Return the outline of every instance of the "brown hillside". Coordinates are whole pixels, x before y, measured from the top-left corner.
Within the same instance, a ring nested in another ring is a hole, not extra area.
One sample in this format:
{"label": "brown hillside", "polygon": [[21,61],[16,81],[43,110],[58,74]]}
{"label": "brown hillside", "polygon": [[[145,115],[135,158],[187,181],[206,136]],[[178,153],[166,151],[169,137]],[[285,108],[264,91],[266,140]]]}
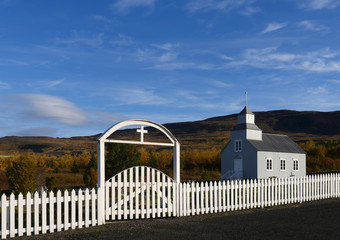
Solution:
{"label": "brown hillside", "polygon": [[[302,112],[287,110],[277,110],[279,111],[257,112],[255,114],[256,123],[264,132],[286,134],[296,141],[315,140],[332,140],[340,138],[340,111],[330,112],[322,112],[306,111]],[[237,114],[215,117],[199,121],[175,123],[164,124],[175,136],[180,142],[182,148],[198,148],[202,149],[214,147],[219,148],[223,148],[229,140],[230,131],[237,123]],[[6,137],[0,138],[0,155],[4,156],[16,153],[32,152],[53,155],[74,154],[86,151],[91,152],[96,152],[96,139],[99,135],[93,136],[65,138],[37,137]],[[114,138],[123,139],[132,138],[137,140],[139,136],[134,129],[120,130],[114,134]],[[146,141],[168,141],[157,130],[148,128],[149,132],[146,136]]]}

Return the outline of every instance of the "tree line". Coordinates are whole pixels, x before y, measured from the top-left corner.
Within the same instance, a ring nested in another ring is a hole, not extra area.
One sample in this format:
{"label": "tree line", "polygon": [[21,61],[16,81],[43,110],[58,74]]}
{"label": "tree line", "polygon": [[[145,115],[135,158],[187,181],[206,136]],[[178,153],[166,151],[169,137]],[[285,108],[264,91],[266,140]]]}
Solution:
{"label": "tree line", "polygon": [[340,140],[328,141],[316,141],[308,140],[310,141],[298,144],[303,148],[307,155],[306,158],[306,167],[307,173],[329,172],[332,171],[340,171]]}
{"label": "tree line", "polygon": [[[36,187],[36,168],[52,168],[56,172],[60,169],[69,169],[73,172],[81,172],[83,175],[83,181],[86,187],[96,187],[97,181],[97,157],[95,153],[82,153],[80,154],[70,154],[58,157],[35,154],[16,155],[9,158],[0,158],[0,168],[6,169],[5,172],[12,191],[17,192],[32,192]],[[149,149],[126,144],[108,144],[106,150],[106,159],[105,163],[107,179],[129,167],[141,165],[149,166],[160,170],[172,177],[173,152],[172,149]],[[220,177],[221,150],[216,148],[206,149],[190,149],[188,148],[181,151],[181,170],[191,175],[190,179],[197,180],[218,180]],[[340,170],[340,140],[335,141],[309,141],[298,144],[307,152],[307,173],[314,173]],[[50,176],[45,178],[45,183],[48,190],[55,190],[58,186],[58,179],[54,176]]]}

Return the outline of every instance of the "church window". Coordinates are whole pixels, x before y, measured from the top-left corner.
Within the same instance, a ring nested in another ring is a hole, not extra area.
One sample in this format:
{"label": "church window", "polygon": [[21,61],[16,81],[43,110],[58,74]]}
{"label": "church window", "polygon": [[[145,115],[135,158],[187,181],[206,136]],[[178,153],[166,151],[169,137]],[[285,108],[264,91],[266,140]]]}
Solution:
{"label": "church window", "polygon": [[272,171],[273,163],[272,164],[272,159],[271,158],[267,158],[267,169],[266,167],[267,171]]}
{"label": "church window", "polygon": [[294,159],[293,162],[293,170],[295,171],[299,171],[299,163],[297,159]]}
{"label": "church window", "polygon": [[237,152],[241,152],[242,150],[242,140],[235,140],[234,145],[234,151]]}
{"label": "church window", "polygon": [[286,160],[285,159],[281,159],[280,162],[280,169],[281,171],[285,171],[286,169]]}

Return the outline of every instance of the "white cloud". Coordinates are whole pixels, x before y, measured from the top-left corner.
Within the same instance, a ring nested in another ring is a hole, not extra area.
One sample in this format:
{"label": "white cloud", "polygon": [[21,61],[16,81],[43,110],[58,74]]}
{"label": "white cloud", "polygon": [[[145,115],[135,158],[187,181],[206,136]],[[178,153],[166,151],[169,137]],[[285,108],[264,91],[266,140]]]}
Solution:
{"label": "white cloud", "polygon": [[319,24],[316,24],[311,21],[310,21],[304,20],[306,21],[302,21],[297,24],[302,27],[306,30],[315,31],[319,31],[326,30],[327,28]]}
{"label": "white cloud", "polygon": [[224,60],[233,60],[233,58],[225,55],[221,55],[220,58]]}
{"label": "white cloud", "polygon": [[169,51],[173,50],[173,49],[178,47],[181,45],[178,43],[165,43],[163,44],[151,44],[154,46],[160,49],[166,50]]}
{"label": "white cloud", "polygon": [[230,85],[232,84],[225,83],[225,82],[213,79],[209,79],[209,81],[208,79],[209,83],[216,87],[220,88],[224,88],[232,86]]}
{"label": "white cloud", "polygon": [[329,82],[336,84],[340,84],[340,80],[332,79],[334,80],[329,80]]}
{"label": "white cloud", "polygon": [[207,70],[211,70],[216,69],[216,66],[212,64],[200,64],[192,62],[170,62],[168,63],[156,64],[152,66],[147,68],[148,69],[167,70],[175,70],[192,69]]}
{"label": "white cloud", "polygon": [[115,11],[126,14],[131,8],[141,7],[144,7],[153,8],[155,4],[155,0],[119,0],[111,6]]}
{"label": "white cloud", "polygon": [[10,87],[11,86],[7,83],[2,81],[0,81],[0,89],[9,89]]}
{"label": "white cloud", "polygon": [[55,40],[55,44],[60,45],[68,45],[81,44],[86,45],[91,47],[96,48],[102,45],[103,43],[103,33],[98,34],[95,36],[90,37],[86,36],[82,36],[82,35],[75,31],[71,37],[69,38],[61,39],[63,38],[56,38]]}
{"label": "white cloud", "polygon": [[164,44],[151,44],[151,48],[138,49],[136,54],[134,55],[136,56],[138,61],[143,62],[150,62],[154,64],[155,64],[174,61],[177,57],[179,53],[178,54],[178,50],[179,44],[166,43]]}
{"label": "white cloud", "polygon": [[64,79],[57,79],[59,80],[49,81],[41,81],[41,83],[44,89],[45,88],[52,88],[61,84],[66,80]]}
{"label": "white cloud", "polygon": [[337,51],[332,51],[328,48],[317,51],[303,53],[298,54],[283,52],[279,52],[277,48],[265,48],[263,49],[246,49],[242,55],[239,59],[229,63],[225,66],[233,67],[240,66],[250,66],[260,68],[284,69],[295,70],[300,70],[314,72],[340,72],[340,59],[338,58],[339,54]]}
{"label": "white cloud", "polygon": [[304,0],[303,4],[302,2],[302,7],[303,7],[309,10],[314,10],[329,9],[333,9],[338,7],[339,5],[340,7],[340,1],[338,0]]}
{"label": "white cloud", "polygon": [[312,87],[308,89],[307,88],[307,93],[310,94],[316,95],[320,94],[324,94],[328,92],[327,91],[325,87],[321,86],[315,86],[317,87]]}
{"label": "white cloud", "polygon": [[169,52],[167,53],[166,53],[161,56],[160,55],[159,61],[162,62],[168,62],[176,59],[177,55],[178,54]]}
{"label": "white cloud", "polygon": [[117,45],[124,46],[128,46],[134,44],[134,42],[131,37],[127,36],[123,34],[118,34],[118,36],[115,40],[111,41],[112,44]]}
{"label": "white cloud", "polygon": [[260,8],[251,6],[247,6],[246,8],[245,6],[245,9],[239,11],[239,13],[246,16],[250,16],[260,11]]}
{"label": "white cloud", "polygon": [[13,59],[0,59],[0,66],[7,66],[16,65],[20,66],[29,65],[29,62],[21,61]]}
{"label": "white cloud", "polygon": [[242,7],[246,5],[255,2],[252,0],[192,0],[187,4],[187,8],[190,13],[194,13],[200,11],[208,11],[212,10],[219,11],[229,11]]}
{"label": "white cloud", "polygon": [[14,115],[18,115],[22,120],[40,121],[41,120],[54,121],[58,123],[75,126],[80,126],[88,123],[88,119],[85,113],[81,110],[73,103],[58,97],[51,96],[47,95],[33,94],[16,94],[14,95],[9,95],[5,97],[6,101],[11,108],[10,111],[13,111]]}
{"label": "white cloud", "polygon": [[268,26],[260,33],[265,34],[271,32],[276,31],[287,26],[288,23],[284,22],[285,23],[269,23]]}
{"label": "white cloud", "polygon": [[158,95],[152,90],[138,89],[126,89],[120,91],[115,98],[120,104],[127,105],[135,104],[138,105],[159,105],[168,104],[172,101],[170,100]]}

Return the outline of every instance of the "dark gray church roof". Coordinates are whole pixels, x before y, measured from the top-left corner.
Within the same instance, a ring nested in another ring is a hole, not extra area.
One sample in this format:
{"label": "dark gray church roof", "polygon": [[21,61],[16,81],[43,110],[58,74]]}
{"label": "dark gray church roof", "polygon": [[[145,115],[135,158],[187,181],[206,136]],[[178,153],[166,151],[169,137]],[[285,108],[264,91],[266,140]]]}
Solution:
{"label": "dark gray church roof", "polygon": [[253,146],[259,151],[277,152],[294,153],[300,153],[305,154],[305,152],[292,140],[286,135],[269,134],[263,133],[262,136],[262,141],[254,140],[248,140],[252,146]]}
{"label": "dark gray church roof", "polygon": [[253,130],[261,130],[256,124],[246,123],[242,123],[244,124],[239,124],[234,127],[233,130],[233,131],[236,130],[250,129]]}
{"label": "dark gray church roof", "polygon": [[254,115],[254,113],[250,111],[248,107],[246,105],[242,111],[241,111],[239,115],[247,114],[251,114]]}

